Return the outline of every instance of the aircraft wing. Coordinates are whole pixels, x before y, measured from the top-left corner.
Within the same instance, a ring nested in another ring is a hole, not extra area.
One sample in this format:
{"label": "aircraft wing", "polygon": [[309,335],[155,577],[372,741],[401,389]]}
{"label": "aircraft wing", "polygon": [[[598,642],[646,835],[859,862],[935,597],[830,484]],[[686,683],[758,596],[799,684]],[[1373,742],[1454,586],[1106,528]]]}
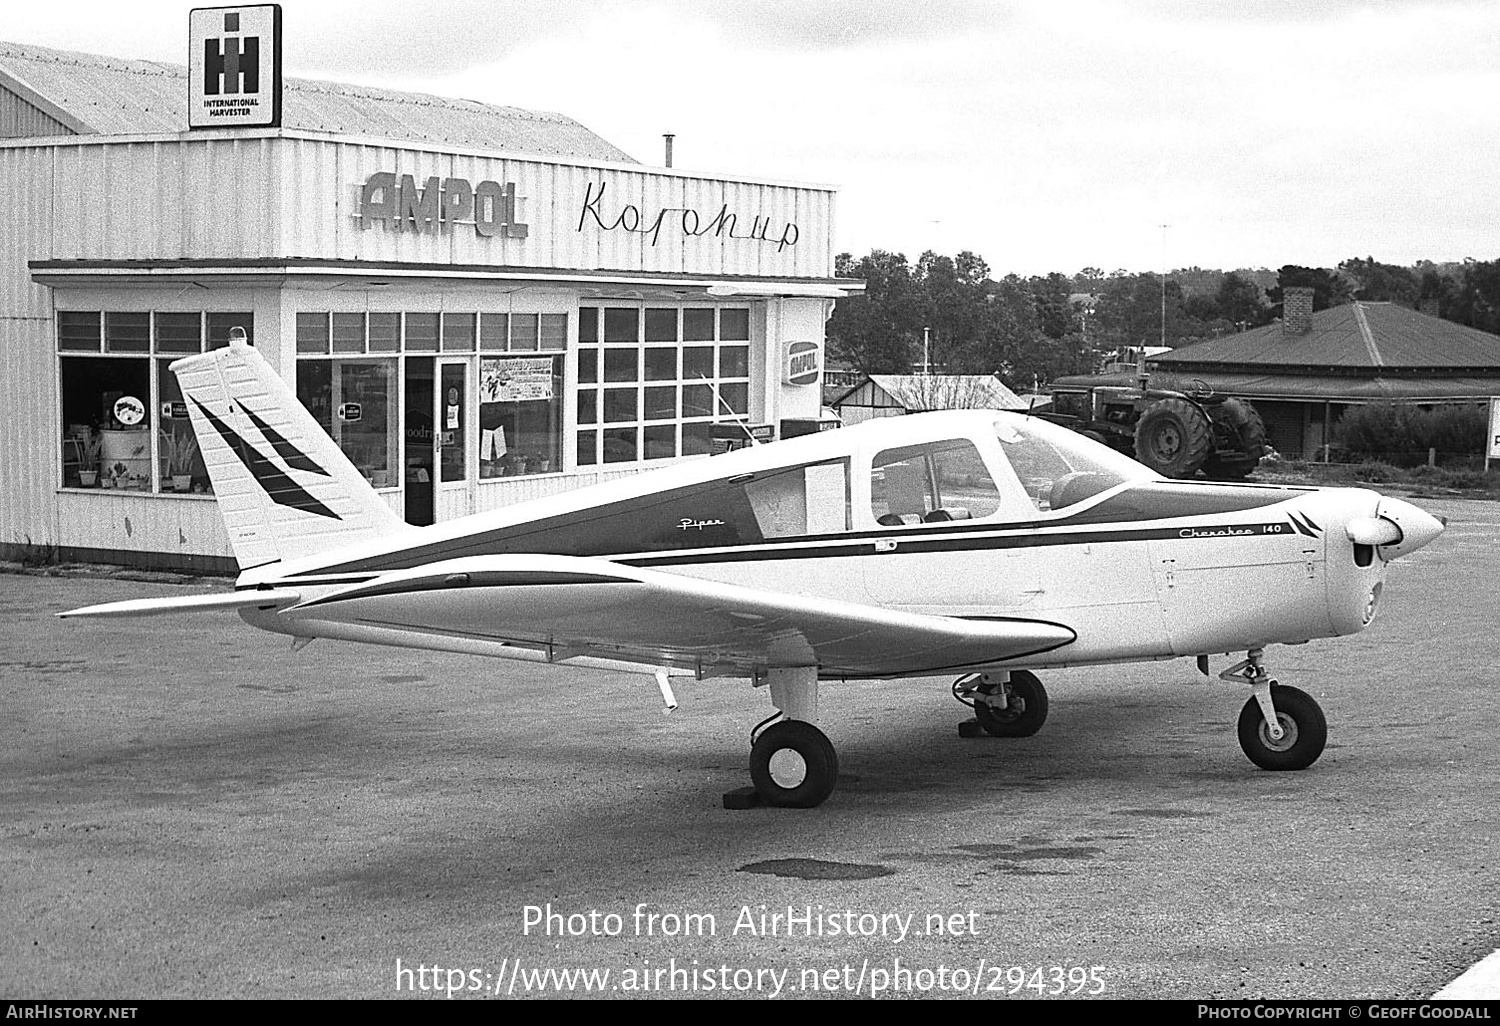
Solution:
{"label": "aircraft wing", "polygon": [[[385,574],[296,604],[279,614],[294,630],[300,621],[326,621],[539,650],[554,662],[583,657],[689,670],[701,676],[749,675],[768,666],[818,666],[823,677],[882,677],[942,672],[1052,650],[1074,641],[1076,632],[1057,623],[1007,618],[967,619],[892,611],[873,606],[745,588],[591,558],[545,555],[497,555],[463,558]],[[305,633],[318,634],[315,623],[308,622]]]}

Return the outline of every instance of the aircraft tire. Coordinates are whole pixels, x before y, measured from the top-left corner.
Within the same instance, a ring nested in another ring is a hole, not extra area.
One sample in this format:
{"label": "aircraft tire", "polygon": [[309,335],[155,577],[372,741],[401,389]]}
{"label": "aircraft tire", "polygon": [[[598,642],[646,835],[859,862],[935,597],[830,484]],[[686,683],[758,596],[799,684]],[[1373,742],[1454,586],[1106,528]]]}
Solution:
{"label": "aircraft tire", "polygon": [[983,729],[992,736],[1005,737],[1025,737],[1035,735],[1045,721],[1048,711],[1048,699],[1045,689],[1035,674],[1024,670],[1011,672],[1010,681],[1013,698],[1021,699],[1022,707],[1019,712],[1011,708],[998,712],[979,700],[974,703],[975,715]]}
{"label": "aircraft tire", "polygon": [[1273,684],[1271,691],[1279,722],[1286,733],[1281,741],[1272,741],[1267,735],[1265,721],[1257,702],[1252,696],[1243,708],[1238,721],[1238,735],[1241,746],[1248,758],[1259,767],[1269,770],[1298,770],[1306,768],[1318,759],[1325,747],[1327,738],[1326,718],[1318,703],[1309,695],[1294,687]]}
{"label": "aircraft tire", "polygon": [[[834,746],[824,733],[811,723],[795,720],[785,720],[772,725],[760,734],[752,747],[750,765],[751,778],[757,792],[767,804],[784,807],[811,808],[821,804],[833,791],[838,776],[838,761]],[[787,779],[781,766],[773,766],[773,758],[789,751],[801,759],[802,773],[799,779]]]}

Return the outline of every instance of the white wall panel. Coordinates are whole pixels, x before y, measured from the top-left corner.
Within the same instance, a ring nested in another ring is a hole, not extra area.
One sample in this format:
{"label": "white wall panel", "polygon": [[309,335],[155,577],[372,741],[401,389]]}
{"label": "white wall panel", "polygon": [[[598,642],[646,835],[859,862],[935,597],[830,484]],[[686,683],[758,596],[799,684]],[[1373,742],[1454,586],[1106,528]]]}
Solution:
{"label": "white wall panel", "polygon": [[73,547],[130,552],[151,552],[183,557],[211,555],[232,558],[232,551],[216,501],[101,490],[62,492],[57,494],[57,507],[63,530],[62,544]]}
{"label": "white wall panel", "polygon": [[[640,171],[435,151],[360,142],[248,133],[238,138],[186,138],[62,144],[54,150],[58,217],[45,255],[54,259],[246,259],[299,257],[442,264],[739,275],[824,277],[831,274],[829,191],[820,188],[717,180],[665,171]],[[357,217],[361,188],[369,176],[382,171],[412,176],[420,189],[430,177],[516,183],[518,216],[529,226],[527,238],[482,237],[467,223],[423,231],[361,225]],[[797,224],[796,245],[780,244],[788,223]],[[715,221],[725,207],[734,225]],[[603,185],[603,198],[585,208]]]}

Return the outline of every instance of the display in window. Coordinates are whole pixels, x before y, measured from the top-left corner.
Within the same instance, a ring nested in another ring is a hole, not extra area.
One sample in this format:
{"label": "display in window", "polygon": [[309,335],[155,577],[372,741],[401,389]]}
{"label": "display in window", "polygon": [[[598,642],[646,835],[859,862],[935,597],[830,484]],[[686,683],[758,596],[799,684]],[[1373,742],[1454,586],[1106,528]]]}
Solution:
{"label": "display in window", "polygon": [[561,356],[483,358],[480,362],[479,403],[479,462],[481,479],[551,473],[560,469],[562,379]]}

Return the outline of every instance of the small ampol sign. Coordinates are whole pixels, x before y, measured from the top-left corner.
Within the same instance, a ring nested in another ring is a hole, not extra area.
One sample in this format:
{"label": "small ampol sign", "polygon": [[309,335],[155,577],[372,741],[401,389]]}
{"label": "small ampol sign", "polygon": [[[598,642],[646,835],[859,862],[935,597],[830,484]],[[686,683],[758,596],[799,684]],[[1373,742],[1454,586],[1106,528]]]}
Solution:
{"label": "small ampol sign", "polygon": [[790,385],[817,384],[821,371],[821,349],[818,343],[809,341],[790,341],[785,345],[783,383]]}
{"label": "small ampol sign", "polygon": [[192,9],[189,13],[189,129],[260,128],[281,126],[281,7],[273,5]]}

